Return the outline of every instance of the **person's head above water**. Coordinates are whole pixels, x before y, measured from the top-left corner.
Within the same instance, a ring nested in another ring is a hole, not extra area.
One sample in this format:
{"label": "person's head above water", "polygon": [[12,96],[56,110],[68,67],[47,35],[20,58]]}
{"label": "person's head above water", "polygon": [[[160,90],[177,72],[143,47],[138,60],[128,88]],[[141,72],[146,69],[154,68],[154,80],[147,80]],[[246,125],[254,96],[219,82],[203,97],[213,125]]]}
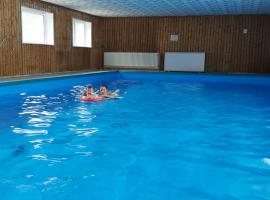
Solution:
{"label": "person's head above water", "polygon": [[94,93],[94,87],[92,85],[88,85],[87,88],[87,93],[90,94]]}
{"label": "person's head above water", "polygon": [[108,93],[108,89],[107,85],[104,84],[100,86],[100,94],[102,95],[106,95]]}

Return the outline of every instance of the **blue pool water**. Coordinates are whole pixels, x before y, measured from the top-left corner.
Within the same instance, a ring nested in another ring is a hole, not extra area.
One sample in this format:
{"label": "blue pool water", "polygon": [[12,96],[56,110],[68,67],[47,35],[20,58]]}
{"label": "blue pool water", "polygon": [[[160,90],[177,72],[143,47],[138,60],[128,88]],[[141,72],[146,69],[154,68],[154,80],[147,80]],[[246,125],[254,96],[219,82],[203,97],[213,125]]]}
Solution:
{"label": "blue pool water", "polygon": [[[1,199],[36,199],[70,200],[74,199],[109,200],[180,200],[270,200],[270,78],[261,76],[233,76],[200,74],[112,72],[105,73],[4,84],[0,85],[0,189]],[[78,100],[83,87],[90,83],[97,87],[102,83],[107,83],[112,90],[119,89],[122,99],[93,103],[83,103]]]}

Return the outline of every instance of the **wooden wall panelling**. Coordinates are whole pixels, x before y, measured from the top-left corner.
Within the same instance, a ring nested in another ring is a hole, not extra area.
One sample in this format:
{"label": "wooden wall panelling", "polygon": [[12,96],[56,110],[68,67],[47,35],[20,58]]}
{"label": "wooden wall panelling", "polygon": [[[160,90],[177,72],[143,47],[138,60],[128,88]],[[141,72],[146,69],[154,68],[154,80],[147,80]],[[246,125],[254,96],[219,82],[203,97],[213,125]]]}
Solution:
{"label": "wooden wall panelling", "polygon": [[[239,16],[202,16],[180,17],[154,17],[122,18],[104,18],[104,51],[117,51],[126,52],[131,51],[154,52],[158,52],[162,55],[167,51],[206,51],[206,72],[235,72],[270,73],[270,38],[269,34],[270,30],[270,15],[241,15]],[[179,33],[179,42],[174,42],[169,41],[169,35],[175,33]],[[243,28],[248,28],[248,34],[243,34]]]}
{"label": "wooden wall panelling", "polygon": [[[157,52],[161,53],[161,65],[163,62],[165,51],[206,51],[206,72],[235,72],[270,73],[270,15],[215,16],[173,17],[140,17],[118,18],[101,18],[92,16],[75,11],[36,0],[0,0],[0,76],[64,71],[94,69],[101,69],[103,62],[103,51],[110,51],[133,52]],[[55,46],[22,44],[21,31],[21,15],[20,11],[21,5],[46,10],[54,13],[55,33]],[[71,21],[72,17],[91,21],[93,26],[93,48],[76,48],[72,47],[72,30]],[[175,33],[179,33],[179,42],[174,42],[169,41],[169,35]],[[248,28],[248,34],[243,34],[243,28]]]}
{"label": "wooden wall panelling", "polygon": [[[87,70],[100,68],[102,65],[102,59],[100,59],[102,52],[102,35],[103,33],[101,29],[102,27],[102,18],[92,16],[51,4],[41,2],[37,0],[1,0],[0,3],[0,76],[8,76],[26,74],[69,71],[78,70]],[[54,13],[54,22],[55,46],[26,44],[22,44],[21,27],[21,5],[44,10]],[[71,21],[72,17],[85,20],[92,22],[93,32],[93,48],[76,48],[72,47],[72,28]]]}

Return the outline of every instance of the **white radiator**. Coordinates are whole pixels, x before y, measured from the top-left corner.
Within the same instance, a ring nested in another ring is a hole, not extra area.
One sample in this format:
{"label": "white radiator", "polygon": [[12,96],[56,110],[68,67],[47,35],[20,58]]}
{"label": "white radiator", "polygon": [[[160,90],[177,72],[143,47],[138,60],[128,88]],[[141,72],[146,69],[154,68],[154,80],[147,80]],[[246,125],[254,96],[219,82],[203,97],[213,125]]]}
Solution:
{"label": "white radiator", "polygon": [[104,67],[111,68],[127,68],[146,69],[159,69],[160,61],[160,57],[159,53],[145,53],[125,52],[105,52],[104,55]]}
{"label": "white radiator", "polygon": [[205,53],[203,52],[166,52],[165,55],[164,70],[167,71],[183,71],[200,72],[204,72],[205,62]]}

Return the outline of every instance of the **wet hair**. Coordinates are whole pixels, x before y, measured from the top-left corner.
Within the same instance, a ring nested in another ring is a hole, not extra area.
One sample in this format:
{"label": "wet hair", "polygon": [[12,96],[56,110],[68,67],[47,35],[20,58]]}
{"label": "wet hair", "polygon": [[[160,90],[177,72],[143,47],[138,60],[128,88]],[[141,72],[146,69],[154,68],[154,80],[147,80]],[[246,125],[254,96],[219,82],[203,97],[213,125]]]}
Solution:
{"label": "wet hair", "polygon": [[104,88],[108,89],[108,86],[105,84],[101,84],[103,85],[100,85],[100,87],[106,87]]}
{"label": "wet hair", "polygon": [[88,85],[87,88],[89,89],[93,89],[93,86],[92,85]]}

